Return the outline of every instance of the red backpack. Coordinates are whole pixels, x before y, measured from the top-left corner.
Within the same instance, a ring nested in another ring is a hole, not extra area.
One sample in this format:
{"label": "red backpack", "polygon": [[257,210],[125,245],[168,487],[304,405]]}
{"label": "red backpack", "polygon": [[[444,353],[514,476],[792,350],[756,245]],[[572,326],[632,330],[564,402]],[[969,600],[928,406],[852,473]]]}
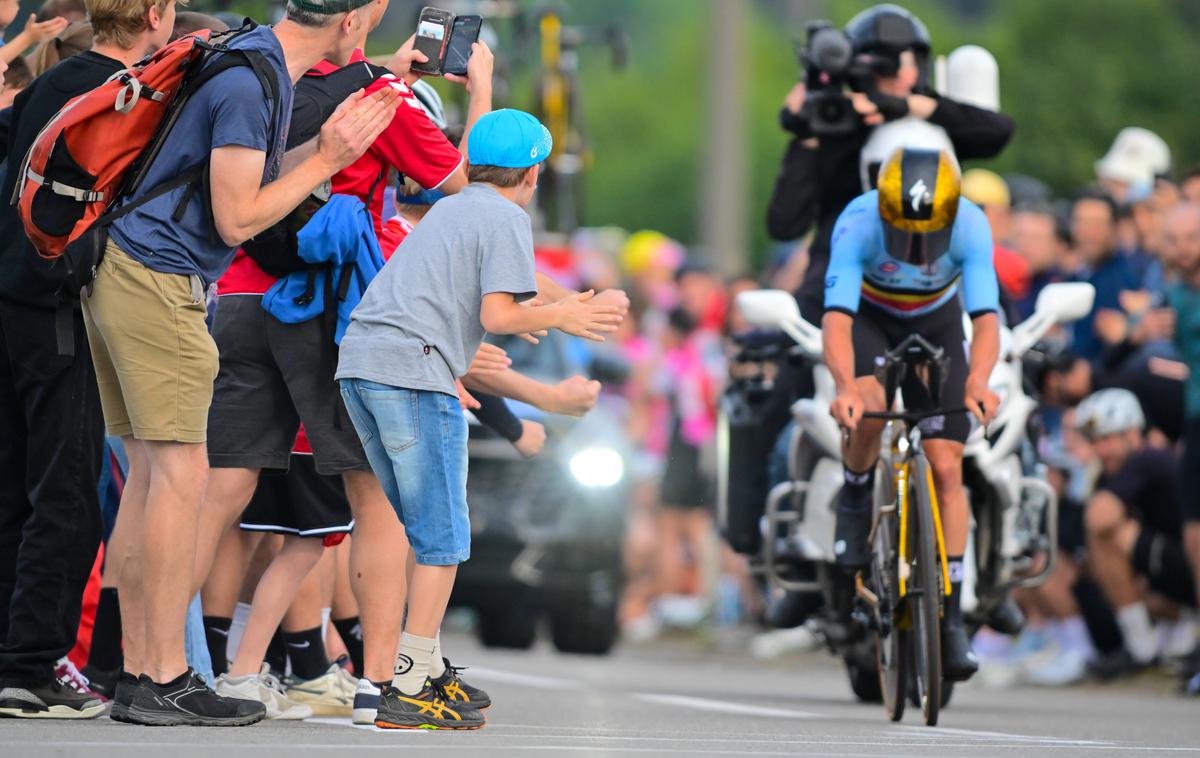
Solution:
{"label": "red backpack", "polygon": [[191,167],[132,202],[117,207],[117,201],[138,189],[188,98],[205,83],[224,71],[237,66],[250,66],[277,109],[279,101],[278,80],[260,52],[228,48],[228,42],[256,27],[249,19],[241,28],[213,35],[206,29],[172,42],[130,68],[116,74],[99,87],[72,100],[41,130],[23,161],[13,198],[29,239],[40,256],[66,266],[67,277],[59,296],[59,321],[58,340],[60,353],[68,354],[71,346],[69,313],[81,290],[90,283],[103,255],[109,225],[147,202],[190,184],[174,217],[178,220],[197,191],[206,190],[207,159]]}

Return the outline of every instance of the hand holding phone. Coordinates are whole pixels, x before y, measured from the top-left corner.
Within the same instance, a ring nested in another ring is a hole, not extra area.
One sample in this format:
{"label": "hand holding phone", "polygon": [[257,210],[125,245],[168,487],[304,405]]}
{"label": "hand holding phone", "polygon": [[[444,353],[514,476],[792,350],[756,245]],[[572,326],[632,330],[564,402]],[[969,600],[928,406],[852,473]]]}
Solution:
{"label": "hand holding phone", "polygon": [[447,39],[449,35],[452,17],[449,12],[433,7],[424,7],[420,13],[415,44],[415,49],[426,57],[426,62],[412,62],[412,70],[424,74],[436,75],[440,73],[445,54]]}
{"label": "hand holding phone", "polygon": [[465,15],[455,17],[452,23],[449,39],[446,47],[445,58],[442,70],[444,74],[451,74],[459,76],[466,76],[468,69],[468,62],[471,56],[474,43],[478,40],[482,24],[482,17],[477,15]]}

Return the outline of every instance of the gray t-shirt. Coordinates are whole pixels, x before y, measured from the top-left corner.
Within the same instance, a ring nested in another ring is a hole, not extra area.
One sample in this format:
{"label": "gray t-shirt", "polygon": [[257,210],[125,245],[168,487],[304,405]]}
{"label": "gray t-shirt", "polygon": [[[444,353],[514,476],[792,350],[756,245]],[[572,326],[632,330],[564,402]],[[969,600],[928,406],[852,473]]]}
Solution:
{"label": "gray t-shirt", "polygon": [[530,218],[524,210],[485,184],[471,184],[455,195],[440,200],[406,238],[368,288],[352,317],[341,343],[337,378],[357,378],[403,388],[436,391],[457,395],[455,380],[465,374],[486,332],[480,322],[482,296],[493,293],[512,293],[520,301],[534,297],[537,289]]}

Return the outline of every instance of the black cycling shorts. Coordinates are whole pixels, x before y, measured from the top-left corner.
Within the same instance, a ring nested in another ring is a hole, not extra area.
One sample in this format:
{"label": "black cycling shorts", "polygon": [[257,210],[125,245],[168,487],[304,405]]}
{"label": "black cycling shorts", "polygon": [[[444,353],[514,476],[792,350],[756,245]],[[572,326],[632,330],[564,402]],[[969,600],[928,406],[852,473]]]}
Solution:
{"label": "black cycling shorts", "polygon": [[[965,385],[968,373],[968,348],[962,326],[962,309],[957,299],[953,299],[933,312],[907,319],[898,318],[864,302],[855,316],[852,331],[856,377],[875,376],[876,361],[912,334],[919,334],[936,348],[942,348],[949,359],[947,374],[941,393],[939,406],[945,408],[960,408],[964,405]],[[972,427],[970,413],[955,413],[926,419],[919,424],[924,439],[943,439],[965,443]],[[911,371],[899,387],[907,410],[924,410],[934,408],[928,389]]]}
{"label": "black cycling shorts", "polygon": [[1200,418],[1189,418],[1184,428],[1184,438],[1183,453],[1179,470],[1180,504],[1182,519],[1187,522],[1200,522]]}

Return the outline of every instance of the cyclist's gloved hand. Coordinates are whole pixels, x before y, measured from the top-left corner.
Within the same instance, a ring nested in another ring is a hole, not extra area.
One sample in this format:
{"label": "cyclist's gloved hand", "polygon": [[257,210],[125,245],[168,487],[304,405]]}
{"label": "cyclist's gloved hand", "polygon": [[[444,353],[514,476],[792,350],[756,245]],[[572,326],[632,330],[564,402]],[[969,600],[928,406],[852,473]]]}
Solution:
{"label": "cyclist's gloved hand", "polygon": [[830,413],[840,426],[844,429],[853,432],[861,420],[865,408],[865,404],[860,394],[854,386],[838,392],[837,396],[830,407]]}
{"label": "cyclist's gloved hand", "polygon": [[1000,403],[999,396],[991,390],[985,378],[970,376],[967,380],[964,393],[965,405],[985,427],[995,418]]}

